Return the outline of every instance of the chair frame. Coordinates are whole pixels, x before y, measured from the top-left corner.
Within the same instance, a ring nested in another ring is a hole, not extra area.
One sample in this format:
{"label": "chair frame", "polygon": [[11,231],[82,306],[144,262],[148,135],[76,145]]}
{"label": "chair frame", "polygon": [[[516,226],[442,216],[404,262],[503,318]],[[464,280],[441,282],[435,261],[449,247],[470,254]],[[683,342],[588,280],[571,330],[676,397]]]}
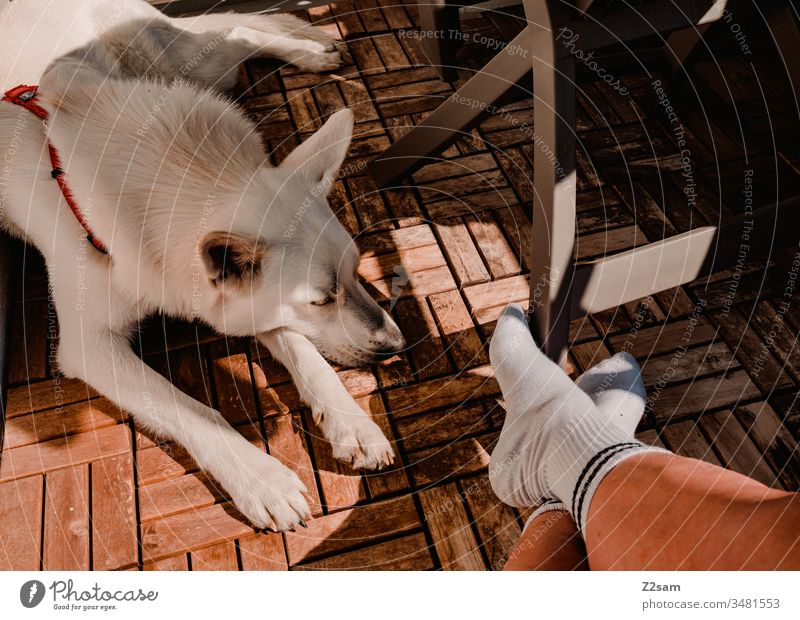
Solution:
{"label": "chair frame", "polygon": [[428,163],[487,116],[486,107],[495,105],[511,88],[534,72],[534,127],[543,147],[534,153],[534,189],[529,312],[534,335],[550,359],[566,364],[570,321],[696,280],[717,270],[734,266],[744,230],[749,232],[750,260],[769,256],[772,247],[797,238],[800,220],[800,198],[767,207],[743,217],[730,218],[716,226],[705,226],[594,261],[573,261],[576,223],[575,118],[576,96],[574,56],[557,41],[556,34],[564,27],[578,35],[584,52],[611,44],[630,41],[656,32],[665,33],[705,27],[721,18],[728,0],[659,0],[634,8],[627,8],[589,19],[576,19],[576,12],[559,0],[523,0],[528,25],[513,41],[427,118],[370,163],[367,171],[380,186],[392,184]]}

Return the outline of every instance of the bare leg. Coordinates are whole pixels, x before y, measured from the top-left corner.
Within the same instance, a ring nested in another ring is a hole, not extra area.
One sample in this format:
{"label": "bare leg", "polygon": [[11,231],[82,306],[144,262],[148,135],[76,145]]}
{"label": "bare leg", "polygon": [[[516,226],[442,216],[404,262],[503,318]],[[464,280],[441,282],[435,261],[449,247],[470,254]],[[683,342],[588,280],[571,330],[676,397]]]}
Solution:
{"label": "bare leg", "polygon": [[797,494],[774,490],[740,474],[700,461],[673,455],[649,453],[632,457],[612,470],[601,483],[590,508],[586,539],[590,565],[593,569],[714,570],[797,570],[800,566],[800,498]]}
{"label": "bare leg", "polygon": [[[547,507],[540,507],[528,523],[515,550],[510,555],[504,570],[588,570],[585,545],[566,506],[555,500],[550,500],[550,512],[539,513]],[[628,425],[633,433],[644,409],[646,392],[637,363],[634,358],[625,353],[619,353],[597,365],[579,377],[575,382],[592,400],[598,409],[608,411],[621,424]]]}
{"label": "bare leg", "polygon": [[511,554],[503,570],[587,570],[586,553],[584,544],[568,511],[559,510],[541,514],[532,520],[527,526],[517,546]]}
{"label": "bare leg", "polygon": [[505,570],[567,570],[586,567],[577,562],[588,549],[589,565],[593,570],[772,570],[797,570],[800,566],[800,495],[771,489],[752,479],[708,463],[673,455],[648,453],[633,457],[617,466],[601,483],[590,509],[585,549],[569,513],[562,511],[544,513],[530,524],[509,559]]}
{"label": "bare leg", "polygon": [[[706,463],[644,446],[634,439],[634,430],[642,412],[642,392],[635,396],[638,370],[633,359],[621,356],[578,383],[583,396],[560,369],[548,361],[532,340],[520,308],[511,306],[500,316],[490,348],[490,357],[508,409],[501,436],[492,455],[489,473],[493,489],[503,502],[515,506],[532,506],[547,500],[570,510],[586,544],[591,569],[719,570],[800,568],[800,500],[796,494],[771,489],[749,478]],[[541,565],[542,555],[528,552],[516,558],[512,566]],[[560,548],[555,539],[551,548]]]}

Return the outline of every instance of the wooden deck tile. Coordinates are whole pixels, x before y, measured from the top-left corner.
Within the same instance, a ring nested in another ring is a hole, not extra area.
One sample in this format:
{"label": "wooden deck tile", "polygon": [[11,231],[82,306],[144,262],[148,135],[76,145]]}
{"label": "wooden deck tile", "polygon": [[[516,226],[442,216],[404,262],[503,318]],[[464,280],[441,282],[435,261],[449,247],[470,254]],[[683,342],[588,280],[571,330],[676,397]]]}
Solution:
{"label": "wooden deck tile", "polygon": [[734,414],[750,438],[767,461],[777,473],[785,488],[790,489],[800,488],[800,448],[797,440],[782,424],[781,420],[773,408],[766,402],[757,402],[749,405],[741,405],[735,408]]}
{"label": "wooden deck tile", "polygon": [[617,336],[612,336],[607,339],[615,351],[627,351],[638,359],[645,359],[649,357],[674,351],[682,346],[691,346],[703,344],[715,339],[717,332],[716,328],[706,319],[701,317],[694,318],[646,328],[632,333],[624,333]]}
{"label": "wooden deck tile", "polygon": [[467,286],[489,281],[491,277],[470,233],[462,218],[441,219],[437,224],[436,229],[442,244],[445,253],[452,267],[457,282],[462,286]]}
{"label": "wooden deck tile", "polygon": [[313,520],[307,529],[286,533],[286,545],[289,561],[293,565],[318,557],[386,538],[421,527],[421,522],[410,496],[403,496],[395,499],[387,500],[333,513]]}
{"label": "wooden deck tile", "polygon": [[458,216],[463,216],[492,209],[501,209],[506,208],[510,205],[516,204],[516,196],[514,190],[509,187],[498,187],[488,190],[480,186],[475,188],[476,192],[454,198],[445,198],[432,203],[426,203],[426,208],[431,217],[436,220]]}
{"label": "wooden deck tile", "polygon": [[42,523],[43,476],[33,476],[0,484],[0,526],[3,532],[13,532],[13,535],[0,536],[0,570],[38,570],[40,566]]}
{"label": "wooden deck tile", "polygon": [[457,291],[449,291],[429,296],[429,300],[439,331],[443,336],[447,344],[447,351],[453,359],[458,370],[488,363],[488,350],[480,339],[467,309],[461,297]]}
{"label": "wooden deck tile", "polygon": [[385,230],[393,228],[390,215],[379,189],[369,177],[359,176],[347,179],[347,184],[353,199],[353,207],[362,215],[363,229],[367,231]]}
{"label": "wooden deck tile", "polygon": [[353,111],[356,122],[365,122],[377,120],[379,117],[375,102],[371,97],[363,81],[357,77],[339,84],[348,107]]}
{"label": "wooden deck tile", "polygon": [[118,407],[103,397],[86,402],[8,419],[6,424],[3,449],[10,449],[32,444],[38,444],[51,440],[70,436],[116,425],[128,417]]}
{"label": "wooden deck tile", "polygon": [[358,242],[362,257],[362,262],[367,257],[411,250],[428,246],[435,246],[437,242],[430,226],[424,224],[422,225],[377,233],[359,237]]}
{"label": "wooden deck tile", "polygon": [[36,412],[61,406],[65,406],[97,396],[94,390],[82,381],[58,377],[53,379],[25,384],[9,389],[6,398],[6,419],[29,413]]}
{"label": "wooden deck tile", "polygon": [[[527,299],[529,292],[529,284],[526,276],[516,276],[470,287],[464,289],[464,293],[471,310],[476,316],[481,324],[495,320],[501,309],[510,303],[516,303],[521,299]],[[493,316],[489,313],[483,314],[488,310],[499,308]]]}
{"label": "wooden deck tile", "polygon": [[488,560],[488,567],[494,570],[501,570],[517,542],[521,533],[521,529],[511,508],[499,502],[491,489],[488,476],[484,474],[476,478],[464,480],[460,482],[462,493],[474,521],[483,548]]}
{"label": "wooden deck tile", "polygon": [[530,254],[532,246],[531,228],[529,219],[522,207],[512,204],[507,207],[495,210],[494,214],[499,226],[512,246],[516,258],[524,271],[530,271]]}
{"label": "wooden deck tile", "polygon": [[196,548],[200,548],[253,533],[253,530],[229,504],[217,504],[208,507],[181,513],[142,525],[142,547],[144,562],[160,559]]}
{"label": "wooden deck tile", "polygon": [[165,353],[148,358],[148,362],[159,372],[163,375],[178,389],[193,394],[196,399],[208,406],[212,406],[212,391],[205,347],[198,346],[183,348],[175,350],[171,349]]}
{"label": "wooden deck tile", "polygon": [[403,417],[424,411],[437,409],[449,406],[459,406],[469,400],[499,394],[499,387],[493,378],[491,368],[484,366],[468,370],[458,375],[429,381],[412,386],[398,388],[387,392],[388,405],[391,412],[396,418]]}
{"label": "wooden deck tile", "polygon": [[603,340],[596,340],[596,341],[580,344],[574,344],[571,348],[570,354],[575,361],[580,372],[584,372],[590,368],[611,357],[611,355]]}
{"label": "wooden deck tile", "polygon": [[396,420],[396,425],[402,439],[404,448],[409,451],[417,450],[436,445],[446,445],[465,436],[482,434],[499,428],[501,412],[498,406],[491,406],[488,402],[479,401],[477,403],[422,415],[400,418]]}
{"label": "wooden deck tile", "polygon": [[306,419],[310,429],[309,435],[314,454],[316,474],[319,479],[322,508],[327,512],[332,512],[351,507],[360,501],[366,499],[366,491],[363,482],[361,473],[336,460],[333,456],[330,444],[324,440],[320,431],[313,422],[309,414]]}
{"label": "wooden deck tile", "polygon": [[353,551],[347,552],[327,558],[299,565],[293,570],[428,570],[434,567],[426,539],[423,534],[419,533]]}
{"label": "wooden deck tile", "polygon": [[777,307],[768,301],[761,301],[755,305],[752,317],[752,323],[758,331],[761,336],[778,359],[786,379],[800,379],[800,349],[797,332],[787,325],[782,312],[778,311]]}
{"label": "wooden deck tile", "polygon": [[84,433],[61,439],[56,439],[37,444],[33,444],[11,449],[5,452],[0,467],[0,482],[31,475],[43,473],[71,465],[76,465],[127,452],[131,450],[130,437],[130,429],[125,425],[119,424],[89,433]]}
{"label": "wooden deck tile", "polygon": [[364,480],[371,498],[378,498],[384,495],[395,493],[408,488],[409,482],[407,474],[403,466],[401,454],[396,440],[395,433],[392,427],[384,405],[380,397],[374,396],[370,397],[363,397],[357,400],[358,404],[366,411],[370,413],[373,420],[382,430],[391,443],[395,453],[395,463],[377,472],[365,472]]}
{"label": "wooden deck tile", "polygon": [[135,495],[133,480],[133,455],[129,453],[94,462],[91,467],[92,475],[91,487],[92,493],[92,541],[93,567],[97,570],[113,570],[136,565],[138,558],[138,549]]}
{"label": "wooden deck tile", "polygon": [[423,509],[424,518],[433,539],[437,553],[444,568],[451,570],[484,570],[485,566],[479,550],[479,546],[473,532],[459,492],[455,483],[440,487],[434,487],[421,492],[419,496]]}
{"label": "wooden deck tile", "polygon": [[497,279],[518,274],[520,270],[520,264],[515,254],[496,221],[485,212],[471,216],[466,216],[464,219],[484,258],[493,278]]}
{"label": "wooden deck tile", "polygon": [[662,381],[673,383],[685,380],[695,380],[715,373],[732,371],[740,368],[739,362],[735,359],[726,343],[721,341],[686,350],[685,354],[676,360],[675,356],[670,354],[654,357],[648,357],[642,364],[642,376],[647,386],[652,386]]}
{"label": "wooden deck tile", "polygon": [[[302,415],[298,413],[279,416],[270,418],[265,421],[265,426],[270,454],[294,471],[300,478],[308,490],[309,506],[314,514],[321,514],[321,503],[313,468],[307,445],[308,439],[306,431],[303,426]],[[311,437],[320,433],[312,421],[309,427]]]}
{"label": "wooden deck tile", "polygon": [[413,377],[417,379],[424,379],[445,374],[452,370],[446,351],[446,345],[438,331],[436,322],[426,300],[417,298],[405,298],[397,301],[394,313],[397,318],[398,325],[406,338],[407,348],[407,355],[414,363]]}
{"label": "wooden deck tile", "polygon": [[187,554],[181,554],[169,558],[145,563],[143,566],[143,570],[148,571],[187,571],[189,568],[189,564]]}
{"label": "wooden deck tile", "polygon": [[239,548],[243,570],[284,570],[288,568],[283,538],[279,533],[259,533],[252,536],[239,539]]}
{"label": "wooden deck tile", "polygon": [[723,462],[727,467],[770,486],[782,488],[780,482],[776,480],[775,474],[766,462],[731,411],[723,411],[717,413],[703,415],[700,420],[700,424],[713,444],[717,449]]}
{"label": "wooden deck tile", "polygon": [[650,407],[658,420],[678,419],[710,409],[727,407],[760,397],[760,393],[744,371],[739,370],[719,377],[711,377],[673,386],[667,387],[658,392],[651,389],[648,395]]}
{"label": "wooden deck tile", "polygon": [[215,386],[219,410],[230,423],[235,425],[253,421],[257,419],[250,364],[246,354],[231,351],[222,342],[212,348],[212,355],[211,368]]}
{"label": "wooden deck tile", "polygon": [[468,475],[483,471],[489,466],[491,449],[496,442],[499,433],[491,433],[474,438],[462,439],[441,447],[431,448],[410,454],[409,458],[411,474],[417,486],[432,484],[442,480]]}
{"label": "wooden deck tile", "polygon": [[[503,190],[508,188],[506,179],[502,171],[498,168],[474,171],[469,166],[482,155],[470,155],[472,156],[454,158],[448,161],[454,163],[449,165],[451,174],[458,171],[459,176],[446,176],[445,178],[426,181],[417,188],[423,200],[427,204],[445,200],[457,202],[466,197],[487,190],[499,193]],[[472,174],[479,175],[479,182],[470,181]],[[462,165],[458,168],[454,168],[457,163]]]}
{"label": "wooden deck tile", "polygon": [[192,565],[192,570],[200,570],[213,571],[218,570],[229,571],[238,569],[238,563],[236,553],[236,546],[234,541],[227,541],[191,552],[190,556]]}
{"label": "wooden deck tile", "polygon": [[196,465],[185,449],[178,444],[170,442],[161,445],[148,447],[137,452],[137,470],[140,484],[144,485],[179,476],[194,470]]}
{"label": "wooden deck tile", "polygon": [[139,492],[140,510],[140,518],[143,523],[188,510],[212,505],[223,497],[223,493],[214,481],[203,474],[194,474],[170,478],[156,483],[141,487]]}
{"label": "wooden deck tile", "polygon": [[75,465],[47,473],[44,512],[43,570],[89,570],[90,564],[89,465]]}
{"label": "wooden deck tile", "polygon": [[45,379],[47,375],[48,333],[51,337],[56,336],[58,332],[48,332],[48,300],[39,300],[14,305],[10,310],[9,350],[19,352],[8,360],[7,381],[10,385],[30,382]]}
{"label": "wooden deck tile", "polygon": [[410,18],[403,5],[395,0],[378,0],[378,4],[381,8],[384,17],[389,28],[393,30],[399,30],[412,27],[412,23]]}
{"label": "wooden deck tile", "polygon": [[679,455],[705,461],[721,467],[720,461],[703,435],[697,422],[692,420],[670,424],[663,429],[663,436],[668,444],[668,448]]}
{"label": "wooden deck tile", "polygon": [[710,313],[710,317],[718,328],[722,337],[732,344],[735,356],[744,366],[754,370],[750,374],[753,381],[764,393],[768,393],[772,390],[789,387],[793,383],[790,377],[784,373],[782,365],[767,347],[750,321],[739,308],[734,307],[728,312],[723,311]]}

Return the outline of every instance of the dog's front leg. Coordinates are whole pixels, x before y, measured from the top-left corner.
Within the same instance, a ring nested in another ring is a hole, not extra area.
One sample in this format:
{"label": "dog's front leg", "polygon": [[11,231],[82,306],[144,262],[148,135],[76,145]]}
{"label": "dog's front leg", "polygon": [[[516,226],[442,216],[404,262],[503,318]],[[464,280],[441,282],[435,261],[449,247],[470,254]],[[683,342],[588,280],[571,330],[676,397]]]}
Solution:
{"label": "dog's front leg", "polygon": [[275,358],[289,370],[302,400],[310,406],[315,421],[320,427],[325,437],[331,444],[335,458],[360,469],[379,469],[394,462],[394,455],[390,444],[380,429],[358,405],[341,382],[335,372],[310,341],[302,335],[288,330],[277,330],[258,335],[258,339],[268,348]]}
{"label": "dog's front leg", "polygon": [[65,375],[81,378],[101,393],[132,414],[138,423],[183,445],[201,468],[212,475],[228,493],[239,510],[258,528],[292,529],[311,514],[303,494],[307,489],[293,471],[244,439],[217,411],[202,404],[176,389],[166,379],[143,363],[133,352],[125,336],[106,329],[94,329],[82,332],[81,326],[66,324],[62,326],[59,350],[59,367]]}

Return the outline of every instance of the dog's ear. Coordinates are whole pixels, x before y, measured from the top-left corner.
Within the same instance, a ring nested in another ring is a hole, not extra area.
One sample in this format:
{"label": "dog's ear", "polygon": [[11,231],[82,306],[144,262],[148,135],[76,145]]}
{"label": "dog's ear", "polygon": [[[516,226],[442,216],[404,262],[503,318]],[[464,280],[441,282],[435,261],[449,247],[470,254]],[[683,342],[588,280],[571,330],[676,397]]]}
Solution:
{"label": "dog's ear", "polygon": [[323,126],[312,136],[286,157],[280,167],[297,171],[310,181],[313,189],[326,195],[330,192],[335,176],[342,164],[348,150],[353,131],[354,116],[351,110],[346,108],[333,114]]}
{"label": "dog's ear", "polygon": [[202,239],[199,250],[208,277],[215,286],[219,286],[223,283],[232,284],[241,284],[251,282],[261,274],[261,268],[267,247],[264,238],[237,234],[229,232],[218,231],[209,233]]}

